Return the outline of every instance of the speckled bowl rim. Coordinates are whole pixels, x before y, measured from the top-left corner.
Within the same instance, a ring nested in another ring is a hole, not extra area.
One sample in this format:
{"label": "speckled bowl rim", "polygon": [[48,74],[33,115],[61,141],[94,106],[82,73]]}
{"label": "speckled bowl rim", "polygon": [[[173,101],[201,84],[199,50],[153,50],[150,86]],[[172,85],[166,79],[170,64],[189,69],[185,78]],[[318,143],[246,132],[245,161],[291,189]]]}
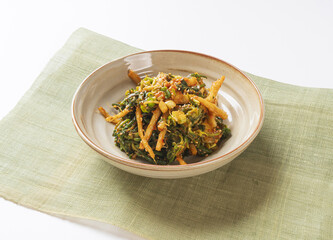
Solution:
{"label": "speckled bowl rim", "polygon": [[[116,59],[105,64],[95,70],[85,78],[79,86],[74,94],[72,102],[71,109],[72,121],[77,132],[84,142],[97,152],[107,158],[120,164],[130,167],[152,171],[183,171],[197,169],[209,164],[212,164],[218,161],[225,160],[228,162],[229,158],[236,154],[241,152],[253,141],[260,131],[262,127],[264,119],[264,102],[261,94],[258,88],[254,82],[245,74],[239,69],[231,64],[220,59],[212,56],[201,53],[189,51],[181,50],[152,50],[150,51],[144,51],[132,54]],[[256,91],[257,95],[260,105],[260,114],[258,123],[255,129],[248,138],[235,148],[227,153],[212,159],[202,161],[185,165],[156,165],[147,163],[137,162],[130,159],[123,158],[106,151],[94,143],[89,137],[84,134],[77,121],[78,117],[74,113],[75,102],[78,101],[77,96],[82,87],[84,86],[93,74],[98,71],[105,66],[113,62],[117,61],[133,56],[142,54],[153,53],[161,53],[163,52],[171,52],[180,53],[191,54],[199,56],[217,61],[227,65],[235,70],[245,77],[249,81]]]}

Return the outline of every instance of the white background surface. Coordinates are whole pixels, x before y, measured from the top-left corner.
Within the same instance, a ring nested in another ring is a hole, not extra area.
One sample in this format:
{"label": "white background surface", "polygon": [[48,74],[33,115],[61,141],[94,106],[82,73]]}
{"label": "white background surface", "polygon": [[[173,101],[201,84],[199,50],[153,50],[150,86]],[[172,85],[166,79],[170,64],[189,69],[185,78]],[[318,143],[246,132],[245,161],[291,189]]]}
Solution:
{"label": "white background surface", "polygon": [[[1,68],[0,85],[0,119],[7,114],[31,85],[48,61],[64,43],[73,31],[80,27],[84,27],[145,50],[162,49],[182,49],[201,52],[220,58],[248,72],[282,82],[311,87],[324,87],[333,88],[332,70],[333,66],[333,0],[301,1],[211,1],[207,0],[195,1],[106,1],[63,1],[22,1],[0,0],[0,64]],[[100,224],[90,227],[60,219],[19,206],[0,198],[0,239],[113,239],[132,239],[134,236],[111,226]]]}

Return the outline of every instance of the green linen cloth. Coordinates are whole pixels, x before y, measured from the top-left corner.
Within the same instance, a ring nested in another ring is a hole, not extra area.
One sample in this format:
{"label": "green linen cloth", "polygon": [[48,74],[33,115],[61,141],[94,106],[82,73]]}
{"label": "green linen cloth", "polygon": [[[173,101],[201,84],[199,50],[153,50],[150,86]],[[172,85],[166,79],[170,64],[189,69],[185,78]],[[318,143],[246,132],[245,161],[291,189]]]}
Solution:
{"label": "green linen cloth", "polygon": [[73,95],[78,86],[89,73],[106,62],[140,50],[85,29],[79,29],[70,38],[61,50],[53,57],[32,86],[22,98],[15,108],[0,122],[0,196],[21,205],[51,214],[97,220],[115,225],[149,239],[333,239],[332,229],[333,201],[332,169],[333,151],[333,90],[300,87],[276,82],[249,74],[261,91],[265,101],[266,113],[264,126],[255,140],[245,152],[226,166],[206,174],[186,179],[170,180],[153,179],[132,175],[107,164],[101,156],[87,146],[76,133],[71,121],[70,106]]}

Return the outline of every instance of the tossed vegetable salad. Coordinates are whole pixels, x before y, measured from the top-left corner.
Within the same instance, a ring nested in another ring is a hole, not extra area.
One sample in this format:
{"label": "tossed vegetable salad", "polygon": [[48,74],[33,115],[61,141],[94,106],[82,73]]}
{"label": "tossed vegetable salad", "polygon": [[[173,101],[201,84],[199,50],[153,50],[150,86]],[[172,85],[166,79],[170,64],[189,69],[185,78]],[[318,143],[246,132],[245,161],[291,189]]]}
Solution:
{"label": "tossed vegetable salad", "polygon": [[155,77],[146,76],[143,80],[133,71],[129,69],[128,76],[137,84],[136,88],[126,91],[124,100],[112,106],[120,112],[112,117],[101,106],[99,109],[100,113],[105,117],[106,121],[116,124],[113,134],[115,140],[115,144],[131,158],[135,159],[140,158],[154,164],[164,165],[172,163],[176,161],[180,164],[186,164],[184,157],[190,155],[207,156],[217,150],[219,143],[224,139],[228,138],[231,134],[230,129],[222,122],[229,117],[223,110],[217,107],[217,93],[221,86],[224,80],[224,76],[214,82],[210,89],[206,89],[204,81],[206,77],[197,73],[193,73],[186,77],[170,74],[160,73]]}

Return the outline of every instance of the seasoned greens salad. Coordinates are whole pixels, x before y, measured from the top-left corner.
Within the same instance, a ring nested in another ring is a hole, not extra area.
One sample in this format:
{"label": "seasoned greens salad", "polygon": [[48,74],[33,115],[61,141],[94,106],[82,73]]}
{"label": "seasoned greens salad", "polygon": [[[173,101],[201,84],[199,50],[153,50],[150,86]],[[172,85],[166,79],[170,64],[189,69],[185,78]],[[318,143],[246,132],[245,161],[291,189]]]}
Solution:
{"label": "seasoned greens salad", "polygon": [[191,155],[207,156],[215,151],[222,140],[228,138],[231,134],[230,129],[222,122],[229,117],[223,110],[217,107],[217,93],[221,86],[225,78],[224,76],[214,82],[209,90],[204,83],[205,76],[195,73],[185,77],[177,75],[163,73],[159,73],[155,78],[146,76],[143,80],[133,71],[129,69],[128,76],[138,85],[134,88],[126,91],[125,97],[121,102],[113,104],[113,107],[120,112],[113,116],[106,112],[104,108],[99,107],[100,113],[105,117],[106,121],[111,123],[116,124],[113,134],[115,140],[115,144],[132,159],[142,159],[154,164],[164,165],[176,162],[182,165],[186,164],[184,157]]}

